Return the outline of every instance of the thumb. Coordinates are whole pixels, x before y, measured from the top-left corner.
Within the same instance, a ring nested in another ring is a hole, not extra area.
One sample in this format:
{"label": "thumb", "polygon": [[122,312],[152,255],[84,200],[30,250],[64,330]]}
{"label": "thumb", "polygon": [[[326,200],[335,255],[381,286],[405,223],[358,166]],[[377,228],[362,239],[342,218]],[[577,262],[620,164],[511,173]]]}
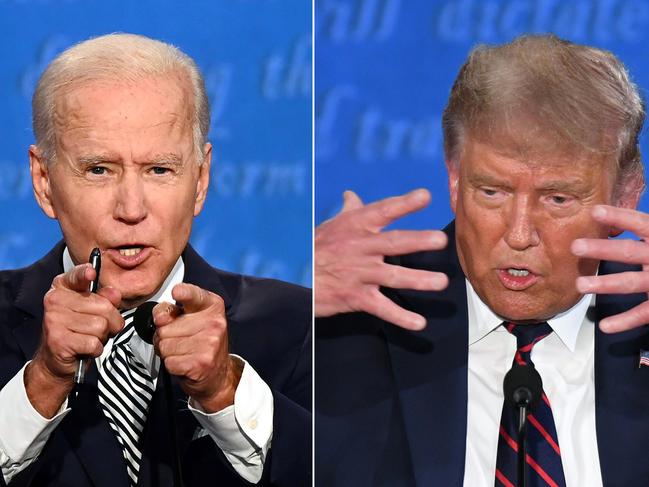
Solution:
{"label": "thumb", "polygon": [[362,201],[358,195],[354,192],[350,190],[346,190],[343,194],[343,206],[340,213],[343,213],[352,210],[358,209],[363,207],[364,205]]}

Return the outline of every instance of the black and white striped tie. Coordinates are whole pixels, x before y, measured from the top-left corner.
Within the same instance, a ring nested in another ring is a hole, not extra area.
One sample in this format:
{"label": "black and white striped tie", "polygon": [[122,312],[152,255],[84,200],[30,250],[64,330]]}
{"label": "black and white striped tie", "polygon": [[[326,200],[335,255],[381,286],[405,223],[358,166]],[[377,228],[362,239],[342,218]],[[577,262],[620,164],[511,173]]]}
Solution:
{"label": "black and white striped tie", "polygon": [[153,381],[149,372],[134,356],[130,347],[129,342],[135,331],[132,324],[134,309],[121,313],[125,320],[125,327],[114,339],[111,351],[105,359],[99,372],[98,386],[99,390],[99,401],[111,427],[115,432],[121,446],[132,487],[137,484],[141,458],[141,435],[146,421],[147,413],[154,390]]}

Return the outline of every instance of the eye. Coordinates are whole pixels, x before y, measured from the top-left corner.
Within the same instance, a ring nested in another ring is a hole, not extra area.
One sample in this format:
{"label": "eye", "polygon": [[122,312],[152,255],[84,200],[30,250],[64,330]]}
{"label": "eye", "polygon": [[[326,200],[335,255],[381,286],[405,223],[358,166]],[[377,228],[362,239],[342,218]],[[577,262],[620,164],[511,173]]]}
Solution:
{"label": "eye", "polygon": [[481,192],[486,196],[489,197],[493,197],[497,195],[498,194],[498,190],[491,188],[481,188]]}
{"label": "eye", "polygon": [[158,175],[162,175],[167,174],[170,170],[169,168],[158,166],[156,166],[151,169],[151,170],[154,174]]}
{"label": "eye", "polygon": [[91,174],[96,175],[102,175],[106,174],[107,168],[106,168],[102,166],[93,166],[88,169],[88,170]]}
{"label": "eye", "polygon": [[562,195],[551,195],[550,198],[552,203],[556,205],[563,206],[564,206],[572,201],[572,200],[573,199],[568,196]]}

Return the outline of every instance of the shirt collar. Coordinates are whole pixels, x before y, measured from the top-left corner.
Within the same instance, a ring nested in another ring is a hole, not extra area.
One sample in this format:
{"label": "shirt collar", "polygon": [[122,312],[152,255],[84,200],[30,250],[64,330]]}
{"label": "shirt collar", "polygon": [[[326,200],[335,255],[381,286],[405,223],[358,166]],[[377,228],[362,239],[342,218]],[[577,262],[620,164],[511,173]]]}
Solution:
{"label": "shirt collar", "polygon": [[[153,301],[160,302],[164,301],[172,303],[174,302],[171,292],[174,286],[182,282],[184,277],[184,264],[181,256],[179,257],[171,271],[159,289],[148,301]],[[72,269],[75,265],[72,260],[66,245],[63,254],[63,264],[64,272],[67,272]]]}
{"label": "shirt collar", "polygon": [[[495,330],[505,330],[500,327],[504,319],[496,314],[483,302],[467,279],[466,280],[469,327],[469,347]],[[546,320],[562,342],[569,350],[574,352],[578,335],[589,307],[594,304],[595,294],[586,294],[572,307],[548,320]]]}

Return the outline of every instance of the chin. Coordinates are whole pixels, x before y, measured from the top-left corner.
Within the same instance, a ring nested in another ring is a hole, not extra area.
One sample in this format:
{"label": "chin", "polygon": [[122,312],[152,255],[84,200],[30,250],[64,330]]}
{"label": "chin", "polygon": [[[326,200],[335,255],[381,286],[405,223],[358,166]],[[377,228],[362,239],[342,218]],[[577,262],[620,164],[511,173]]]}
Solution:
{"label": "chin", "polygon": [[493,305],[489,304],[489,306],[494,312],[505,320],[517,323],[527,323],[545,321],[558,313],[534,299],[530,299],[522,296],[520,298],[495,300]]}

